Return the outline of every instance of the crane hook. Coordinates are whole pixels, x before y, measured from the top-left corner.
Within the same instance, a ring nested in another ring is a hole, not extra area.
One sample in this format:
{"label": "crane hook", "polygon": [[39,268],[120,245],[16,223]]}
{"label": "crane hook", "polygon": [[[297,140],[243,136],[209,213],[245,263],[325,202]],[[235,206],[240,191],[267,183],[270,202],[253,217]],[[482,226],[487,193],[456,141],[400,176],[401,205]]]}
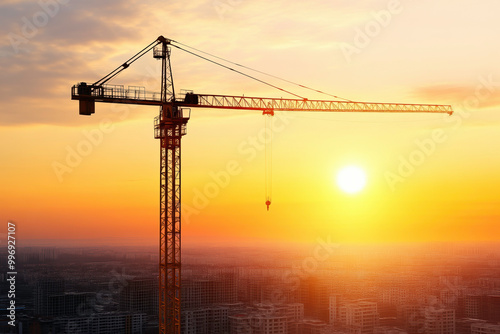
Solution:
{"label": "crane hook", "polygon": [[274,116],[274,112],[273,108],[263,109],[263,114],[265,117],[265,126],[266,132],[271,134],[271,138],[266,138],[265,143],[265,181],[266,201],[265,203],[267,207],[268,212],[271,203],[272,189],[272,142],[273,126],[272,128],[273,123],[271,117]]}

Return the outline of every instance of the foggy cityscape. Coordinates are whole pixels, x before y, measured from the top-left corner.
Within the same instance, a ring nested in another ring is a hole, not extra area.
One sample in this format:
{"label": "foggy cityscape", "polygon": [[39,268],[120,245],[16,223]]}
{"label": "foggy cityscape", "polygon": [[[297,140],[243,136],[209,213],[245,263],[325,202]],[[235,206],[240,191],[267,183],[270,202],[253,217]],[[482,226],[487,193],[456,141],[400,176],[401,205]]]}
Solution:
{"label": "foggy cityscape", "polygon": [[[341,245],[318,239],[316,244],[277,248],[219,248],[215,247],[185,248],[183,256],[182,287],[182,333],[211,334],[322,334],[373,333],[378,334],[409,333],[500,333],[500,252],[497,244],[442,244],[436,243],[397,245]],[[16,306],[19,323],[18,332],[8,327],[6,315],[2,316],[1,333],[156,333],[158,329],[158,310],[157,249],[142,247],[99,247],[65,248],[27,247],[18,249],[18,272],[16,286]],[[7,275],[1,276],[3,292],[8,288]]]}

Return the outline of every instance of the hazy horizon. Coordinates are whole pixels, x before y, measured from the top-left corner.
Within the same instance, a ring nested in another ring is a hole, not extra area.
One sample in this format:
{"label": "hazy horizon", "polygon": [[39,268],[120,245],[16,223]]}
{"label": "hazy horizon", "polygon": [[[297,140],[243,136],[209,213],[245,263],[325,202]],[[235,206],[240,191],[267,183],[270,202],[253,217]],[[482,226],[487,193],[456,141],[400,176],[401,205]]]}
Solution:
{"label": "hazy horizon", "polygon": [[[158,107],[97,103],[94,116],[79,116],[78,101],[71,101],[70,88],[78,82],[95,82],[162,35],[210,58],[192,47],[289,81],[284,81],[228,63],[224,63],[307,99],[342,99],[379,102],[451,104],[455,114],[338,112],[278,112],[273,116],[272,167],[266,157],[266,127],[263,112],[193,108],[182,143],[182,246],[199,244],[306,243],[328,238],[334,242],[359,243],[500,241],[500,139],[500,74],[498,70],[499,43],[491,43],[500,27],[496,14],[500,8],[496,1],[426,1],[413,2],[380,0],[361,2],[315,0],[311,2],[213,2],[165,3],[157,1],[131,1],[127,7],[114,0],[105,2],[49,2],[53,4],[11,0],[2,6],[0,61],[0,127],[2,184],[0,221],[17,223],[16,236],[21,244],[36,239],[57,243],[97,242],[141,244],[157,243],[159,231],[159,142],[153,135],[153,119],[158,113]],[[190,88],[196,93],[244,96],[299,98],[190,55],[173,46],[171,60],[175,92]],[[161,65],[150,52],[108,83],[160,91]],[[361,180],[349,179],[347,185],[339,186],[338,175],[350,165],[363,171],[363,184],[357,193],[348,189]],[[266,210],[266,179],[272,178],[272,205]],[[329,95],[294,85],[290,81],[325,92]]]}

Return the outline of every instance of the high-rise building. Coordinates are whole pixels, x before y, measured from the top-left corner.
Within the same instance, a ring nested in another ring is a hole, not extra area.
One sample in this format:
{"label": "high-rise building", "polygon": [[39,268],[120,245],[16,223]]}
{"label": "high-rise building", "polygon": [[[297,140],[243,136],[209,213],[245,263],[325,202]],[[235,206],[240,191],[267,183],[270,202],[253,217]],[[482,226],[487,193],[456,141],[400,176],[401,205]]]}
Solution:
{"label": "high-rise building", "polygon": [[424,329],[425,334],[455,334],[455,311],[452,309],[440,309],[426,308],[425,312]]}
{"label": "high-rise building", "polygon": [[230,334],[288,334],[294,323],[301,322],[304,316],[304,305],[300,303],[292,303],[288,304],[256,304],[251,307],[246,307],[235,309],[229,317]]}
{"label": "high-rise building", "polygon": [[229,316],[229,325],[231,334],[288,334],[288,318],[284,315],[269,315],[256,312],[254,313],[242,313]]}
{"label": "high-rise building", "polygon": [[286,303],[294,301],[293,290],[285,284],[276,280],[276,279],[264,277],[256,277],[251,279],[242,281],[242,301],[249,303],[247,304],[264,303]]}
{"label": "high-rise building", "polygon": [[493,323],[500,323],[500,294],[495,294],[497,295],[488,295],[486,301],[486,305],[487,315],[486,313],[487,320]]}
{"label": "high-rise building", "polygon": [[455,333],[458,334],[471,334],[471,327],[473,324],[477,324],[486,323],[486,320],[477,319],[469,318],[463,318],[461,319],[457,319],[455,322]]}
{"label": "high-rise building", "polygon": [[331,295],[329,298],[329,324],[334,324],[337,320],[338,304],[339,304],[341,300],[341,296],[339,295]]}
{"label": "high-rise building", "polygon": [[92,304],[91,300],[95,297],[95,293],[91,292],[65,292],[65,285],[63,279],[51,279],[38,281],[34,289],[34,301],[35,315],[46,317],[75,316],[79,316],[91,312]]}
{"label": "high-rise building", "polygon": [[300,303],[289,303],[291,304],[287,304],[283,307],[285,308],[285,313],[287,316],[291,321],[295,321],[302,320],[304,317],[304,305]]}
{"label": "high-rise building", "polygon": [[324,334],[327,327],[327,324],[319,320],[304,319],[304,320],[293,322],[289,325],[289,329],[288,334]]}
{"label": "high-rise building", "polygon": [[406,334],[409,333],[404,330],[396,327],[388,326],[378,326],[380,327],[375,327],[373,334]]}
{"label": "high-rise building", "polygon": [[111,312],[107,313],[101,313],[96,315],[90,326],[91,331],[90,332],[94,334],[107,333],[127,333],[142,334],[145,323],[145,314],[139,313],[126,313]]}
{"label": "high-rise building", "polygon": [[216,275],[198,279],[190,279],[182,281],[181,294],[182,298],[181,329],[183,334],[212,334],[227,333],[228,327],[228,307],[218,306],[220,304],[231,304],[237,302],[237,290],[236,277],[235,273],[217,273]]}
{"label": "high-rise building", "polygon": [[363,300],[359,300],[355,301],[352,301],[339,306],[338,311],[338,322],[347,328],[349,332],[360,334],[372,334],[379,321],[379,315],[377,309],[377,303]]}
{"label": "high-rise building", "polygon": [[276,315],[285,316],[289,322],[302,320],[304,317],[304,305],[300,303],[291,303],[289,304],[255,304],[253,308],[254,311],[259,314],[270,315]]}
{"label": "high-rise building", "polygon": [[230,272],[224,272],[217,275],[216,279],[218,283],[217,299],[216,303],[232,303],[237,302],[238,298],[237,282],[237,278],[236,273]]}
{"label": "high-rise building", "polygon": [[328,323],[330,317],[329,310],[330,296],[332,293],[332,286],[330,281],[325,279],[314,277],[308,277],[301,280],[300,286],[301,298],[301,302],[304,304],[305,316],[321,320]]}
{"label": "high-rise building", "polygon": [[49,301],[49,297],[55,295],[60,295],[64,293],[65,288],[64,279],[45,279],[37,282],[34,289],[34,303],[35,315],[50,316],[55,315],[53,308],[53,305]]}
{"label": "high-rise building", "polygon": [[487,323],[477,323],[471,325],[471,334],[500,334],[500,325],[491,324]]}
{"label": "high-rise building", "polygon": [[425,325],[425,312],[426,308],[422,305],[418,304],[407,304],[397,308],[397,317],[401,322],[403,326],[403,329],[412,334],[423,333]]}
{"label": "high-rise building", "polygon": [[181,314],[181,334],[224,334],[228,332],[229,328],[228,307],[216,306],[208,307],[193,309],[183,310]]}
{"label": "high-rise building", "polygon": [[467,318],[486,319],[486,296],[477,294],[468,294],[464,296],[465,315]]}
{"label": "high-rise building", "polygon": [[157,315],[158,311],[158,283],[156,278],[135,278],[129,282],[120,292],[119,299],[119,308],[121,311],[125,311],[145,313],[151,315]]}
{"label": "high-rise building", "polygon": [[401,286],[388,286],[380,289],[379,294],[379,301],[383,304],[396,305],[402,305],[407,302],[409,297],[408,289]]}
{"label": "high-rise building", "polygon": [[235,276],[233,273],[226,273],[214,278],[204,279],[199,279],[183,280],[181,289],[182,301],[182,308],[190,309],[191,308],[199,308],[215,304],[228,303],[233,303],[237,302],[237,286]]}
{"label": "high-rise building", "polygon": [[454,290],[446,288],[442,290],[441,289],[439,299],[441,303],[442,303],[444,307],[457,309],[459,305],[460,298],[464,297],[463,296],[463,291],[458,289],[454,289]]}
{"label": "high-rise building", "polygon": [[54,317],[63,316],[73,316],[77,315],[80,316],[94,312],[92,300],[95,298],[95,293],[91,292],[83,292],[79,293],[71,292],[60,294],[48,296],[46,307],[41,315]]}
{"label": "high-rise building", "polygon": [[59,317],[44,321],[42,325],[42,333],[63,333],[100,334],[121,333],[140,334],[144,333],[145,319],[146,315],[141,313],[111,312],[96,312],[90,316],[68,317]]}

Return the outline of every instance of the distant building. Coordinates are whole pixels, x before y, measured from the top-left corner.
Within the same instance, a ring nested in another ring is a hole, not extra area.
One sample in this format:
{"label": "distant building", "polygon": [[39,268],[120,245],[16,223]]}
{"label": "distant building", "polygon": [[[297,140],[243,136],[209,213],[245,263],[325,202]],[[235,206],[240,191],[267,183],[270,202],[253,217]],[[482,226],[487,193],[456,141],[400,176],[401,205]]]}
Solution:
{"label": "distant building", "polygon": [[396,306],[405,304],[408,301],[409,297],[408,289],[400,286],[389,286],[385,287],[379,291],[379,301],[383,304],[394,305]]}
{"label": "distant building", "polygon": [[469,318],[464,318],[456,320],[455,325],[455,333],[458,334],[471,334],[471,326],[474,324],[481,324],[486,322],[486,320]]}
{"label": "distant building", "polygon": [[478,324],[473,324],[471,327],[471,334],[500,334],[500,325],[496,325],[487,323],[476,323]]}
{"label": "distant building", "polygon": [[288,317],[291,321],[295,321],[302,320],[304,317],[304,305],[300,303],[289,303],[291,304],[287,304],[284,306],[286,309],[286,313]]}
{"label": "distant building", "polygon": [[439,299],[441,303],[443,303],[445,307],[457,309],[459,305],[460,298],[464,297],[463,296],[463,292],[461,290],[457,289],[453,290],[446,288],[442,290],[441,289]]}
{"label": "distant building", "polygon": [[409,334],[406,331],[397,327],[387,326],[378,326],[380,327],[375,327],[373,334]]}
{"label": "distant building", "polygon": [[339,295],[331,295],[329,298],[329,324],[333,324],[337,321],[337,317],[338,307],[337,307],[341,300],[341,296]]}
{"label": "distant building", "polygon": [[213,307],[209,307],[194,309],[190,309],[182,311],[181,316],[181,334],[223,334],[228,333],[229,328],[228,307],[214,306]]}
{"label": "distant building", "polygon": [[85,292],[79,293],[69,292],[64,294],[56,295],[52,295],[48,297],[46,307],[41,315],[53,317],[82,315],[94,312],[91,300],[95,298],[95,293],[91,292]]}
{"label": "distant building", "polygon": [[338,318],[339,323],[347,328],[349,332],[360,334],[373,334],[374,328],[378,325],[379,315],[377,309],[377,303],[363,300],[358,300],[343,304],[339,307]]}
{"label": "distant building", "polygon": [[424,332],[427,334],[455,334],[455,311],[452,309],[438,309],[426,308],[425,313]]}
{"label": "distant building", "polygon": [[103,334],[120,333],[143,334],[144,332],[146,314],[137,313],[113,312],[106,312],[104,313],[95,313],[90,316],[74,317],[59,317],[43,321],[41,326],[42,328],[42,333],[67,333],[90,334]]}
{"label": "distant building", "polygon": [[237,287],[235,274],[231,273],[226,273],[214,278],[183,280],[181,285],[182,307],[187,309],[194,308],[200,308],[216,304],[227,303],[233,303],[237,302]]}
{"label": "distant building", "polygon": [[288,320],[286,316],[282,315],[267,315],[256,313],[248,313],[246,314],[238,314],[229,316],[230,332],[232,334],[288,334]]}
{"label": "distant building", "polygon": [[492,289],[500,289],[500,278],[484,277],[478,279],[478,282],[481,287]]}
{"label": "distant building", "polygon": [[300,286],[301,302],[304,304],[305,316],[321,320],[328,323],[330,315],[329,312],[330,297],[332,294],[332,286],[330,281],[328,280],[315,277],[308,277],[301,280]]}
{"label": "distant building", "polygon": [[35,286],[33,295],[34,299],[34,305],[35,315],[50,316],[55,315],[54,311],[52,310],[53,306],[49,301],[49,297],[55,295],[60,295],[64,293],[65,288],[64,279],[45,279],[37,282]]}
{"label": "distant building", "polygon": [[128,282],[128,284],[120,291],[119,300],[119,310],[124,311],[144,313],[151,315],[158,315],[158,280],[154,278],[144,278],[142,279],[136,278]]}
{"label": "distant building", "polygon": [[304,305],[300,303],[292,303],[288,304],[255,304],[253,308],[257,313],[267,315],[276,315],[285,316],[289,322],[302,320],[304,317]]}
{"label": "distant building", "polygon": [[268,304],[255,304],[253,307],[249,307],[233,314],[229,315],[229,333],[234,334],[288,334],[291,328],[296,328],[297,326],[292,324],[302,321],[304,314],[304,304],[296,303],[278,305]]}
{"label": "distant building", "polygon": [[219,273],[213,277],[183,280],[181,287],[181,333],[186,334],[223,334],[227,333],[229,326],[228,312],[229,307],[219,305],[223,304],[229,305],[237,302],[237,290],[236,277],[235,273]]}
{"label": "distant building", "polygon": [[304,319],[304,320],[293,322],[289,324],[289,329],[288,334],[323,334],[327,328],[327,324],[319,320]]}
{"label": "distant building", "polygon": [[500,294],[492,294],[488,295],[484,294],[467,294],[464,298],[465,317],[469,318],[482,319],[493,323],[500,322]]}
{"label": "distant building", "polygon": [[34,294],[34,303],[35,315],[39,316],[48,317],[74,316],[83,314],[89,311],[90,300],[95,297],[95,293],[91,292],[65,292],[64,290],[65,285],[63,279],[55,279],[53,280],[42,280],[35,285]]}
{"label": "distant building", "polygon": [[470,318],[482,319],[486,319],[486,296],[482,295],[474,294],[468,294],[464,296],[465,317]]}
{"label": "distant building", "polygon": [[495,294],[497,295],[488,295],[486,300],[486,304],[487,314],[486,313],[487,320],[493,323],[500,323],[500,294]]}
{"label": "distant building", "polygon": [[244,300],[249,303],[260,303],[264,301],[264,289],[270,282],[264,278],[260,277],[256,277],[255,279],[252,279],[245,282],[245,290],[244,288],[245,293]]}

